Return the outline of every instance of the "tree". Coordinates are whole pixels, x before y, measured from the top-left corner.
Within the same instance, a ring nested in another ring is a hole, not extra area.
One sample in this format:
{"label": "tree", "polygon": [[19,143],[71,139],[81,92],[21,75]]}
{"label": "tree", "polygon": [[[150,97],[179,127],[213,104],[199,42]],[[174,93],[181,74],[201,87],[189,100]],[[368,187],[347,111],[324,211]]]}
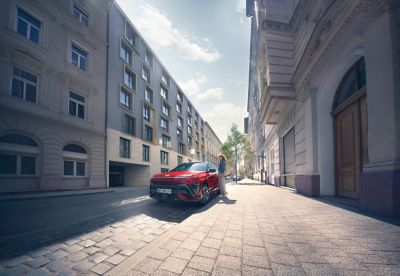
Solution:
{"label": "tree", "polygon": [[254,160],[255,156],[255,152],[252,147],[249,141],[247,139],[244,145],[244,159],[245,169],[247,176],[250,176],[251,174],[251,179],[253,176],[253,171],[252,167]]}
{"label": "tree", "polygon": [[[238,168],[237,168],[239,160],[241,160],[241,155],[242,157],[245,142],[245,138],[243,134],[238,130],[238,126],[235,124],[233,124],[230,130],[230,132],[227,139],[223,145],[222,146],[221,150],[223,154],[227,157],[227,163],[233,167],[234,168],[235,176],[237,177],[238,175]],[[237,178],[236,180],[237,183]]]}

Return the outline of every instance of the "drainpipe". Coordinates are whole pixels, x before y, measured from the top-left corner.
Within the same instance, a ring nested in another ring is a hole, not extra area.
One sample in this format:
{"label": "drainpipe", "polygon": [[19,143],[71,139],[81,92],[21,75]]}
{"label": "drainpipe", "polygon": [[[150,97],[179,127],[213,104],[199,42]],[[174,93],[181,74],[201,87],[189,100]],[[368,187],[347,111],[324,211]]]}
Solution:
{"label": "drainpipe", "polygon": [[104,142],[105,140],[104,155],[104,168],[105,176],[106,188],[109,188],[109,183],[108,162],[107,150],[108,146],[107,144],[108,138],[107,132],[108,120],[108,94],[109,62],[109,12],[114,1],[113,0],[111,5],[107,4],[107,25],[106,32],[107,30],[106,37],[106,78],[105,83],[106,87],[105,100],[105,137]]}

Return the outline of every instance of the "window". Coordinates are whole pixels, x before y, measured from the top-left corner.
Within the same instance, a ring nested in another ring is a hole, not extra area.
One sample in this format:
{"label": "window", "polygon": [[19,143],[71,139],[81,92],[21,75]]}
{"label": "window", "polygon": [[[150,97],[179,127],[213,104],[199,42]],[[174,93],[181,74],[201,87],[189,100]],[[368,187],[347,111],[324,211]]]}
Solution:
{"label": "window", "polygon": [[199,141],[199,133],[196,133],[196,141]]}
{"label": "window", "polygon": [[165,131],[168,131],[169,127],[169,123],[168,120],[167,120],[163,118],[161,118],[160,121],[160,128]]}
{"label": "window", "polygon": [[160,85],[160,94],[164,99],[168,99],[168,92],[167,88],[166,88],[162,85]]}
{"label": "window", "polygon": [[63,147],[63,175],[69,177],[86,177],[86,171],[87,153],[85,149],[81,146],[76,144],[69,144]]}
{"label": "window", "polygon": [[188,145],[192,146],[192,137],[188,136]]}
{"label": "window", "polygon": [[80,8],[75,5],[73,7],[73,16],[78,19],[78,21],[85,24],[86,25],[88,25],[88,20],[89,18],[87,13],[85,12]]}
{"label": "window", "polygon": [[195,116],[195,117],[198,122],[199,116],[197,112],[196,111]]}
{"label": "window", "polygon": [[153,91],[147,86],[146,85],[145,92],[145,100],[150,103],[153,103]]}
{"label": "window", "polygon": [[143,109],[143,117],[146,121],[150,122],[151,120],[151,112],[150,107],[149,107],[145,105]]}
{"label": "window", "polygon": [[150,50],[146,47],[145,55],[145,59],[144,59],[146,64],[147,64],[151,67],[153,67],[153,55]]}
{"label": "window", "polygon": [[120,55],[121,59],[125,61],[127,64],[132,65],[132,52],[130,48],[129,50],[129,47],[123,43],[121,43],[120,50]]}
{"label": "window", "polygon": [[69,97],[69,113],[70,115],[84,119],[85,119],[85,97],[79,95],[71,91],[70,90]]}
{"label": "window", "polygon": [[168,153],[164,151],[160,151],[160,161],[162,165],[168,165]]}
{"label": "window", "polygon": [[121,87],[120,94],[120,104],[125,107],[129,109],[131,109],[132,100],[132,96],[131,93],[122,88]]}
{"label": "window", "polygon": [[126,22],[126,38],[133,47],[139,48],[139,37],[138,35],[129,24],[130,23]]}
{"label": "window", "polygon": [[37,84],[38,80],[37,76],[34,75],[26,71],[16,67],[13,67],[12,87],[11,92],[12,96],[20,98],[31,102],[36,103],[37,89]]}
{"label": "window", "polygon": [[189,103],[188,106],[188,110],[187,108],[188,113],[192,113],[192,107]]}
{"label": "window", "polygon": [[190,116],[188,116],[187,121],[189,126],[192,126],[192,117]]}
{"label": "window", "polygon": [[180,115],[182,111],[182,105],[178,103],[176,103],[176,110]]}
{"label": "window", "polygon": [[178,129],[177,130],[177,138],[180,140],[184,139],[183,138],[183,134],[182,130]]}
{"label": "window", "polygon": [[170,84],[169,82],[169,78],[167,74],[165,74],[167,73],[163,71],[162,74],[161,78],[162,82],[168,86],[168,88]]}
{"label": "window", "polygon": [[169,116],[170,112],[170,108],[164,103],[162,105],[162,113],[167,116]]}
{"label": "window", "polygon": [[124,74],[124,84],[128,87],[133,90],[136,90],[136,76],[132,71],[125,67]]}
{"label": "window", "polygon": [[88,56],[87,52],[86,52],[77,46],[73,43],[72,42],[71,49],[71,63],[81,69],[85,71],[87,70],[87,56]]}
{"label": "window", "polygon": [[150,147],[146,145],[142,145],[142,160],[146,162],[149,162],[150,160]]}
{"label": "window", "polygon": [[196,149],[199,149],[199,142],[196,142]]}
{"label": "window", "polygon": [[169,169],[167,168],[161,168],[161,172],[169,172]]}
{"label": "window", "polygon": [[32,139],[26,136],[17,134],[8,134],[0,137],[0,143],[1,147],[14,152],[0,152],[0,175],[17,176],[35,176],[37,173],[37,156],[39,152],[38,144]]}
{"label": "window", "polygon": [[130,140],[124,139],[125,138],[120,138],[120,157],[123,158],[130,158]]}
{"label": "window", "polygon": [[177,96],[178,102],[179,100],[182,104],[183,100],[183,93],[179,91],[178,90]]}
{"label": "window", "polygon": [[183,119],[180,117],[178,117],[178,123],[177,121],[178,126],[182,128],[183,126]]}
{"label": "window", "polygon": [[179,165],[183,163],[183,157],[181,156],[177,156],[177,165]]}
{"label": "window", "polygon": [[30,40],[36,43],[39,43],[41,24],[41,22],[24,11],[18,7],[17,12],[17,32],[25,37]]}
{"label": "window", "polygon": [[184,154],[184,144],[183,143],[179,143],[178,148],[178,153],[183,154]]}
{"label": "window", "polygon": [[162,136],[162,146],[165,148],[171,148],[171,138],[169,136],[163,135]]}
{"label": "window", "polygon": [[196,132],[198,129],[198,122],[196,120],[195,125]]}
{"label": "window", "polygon": [[145,124],[145,128],[144,139],[148,141],[153,141],[153,129],[150,127],[146,125]]}
{"label": "window", "polygon": [[135,135],[135,119],[133,117],[126,115],[125,114],[124,123],[124,131],[129,134],[134,135]]}
{"label": "window", "polygon": [[191,135],[192,133],[192,127],[188,126],[187,131],[189,132],[187,133]]}
{"label": "window", "polygon": [[150,70],[145,66],[143,66],[142,69],[142,77],[145,81],[149,83],[150,81]]}

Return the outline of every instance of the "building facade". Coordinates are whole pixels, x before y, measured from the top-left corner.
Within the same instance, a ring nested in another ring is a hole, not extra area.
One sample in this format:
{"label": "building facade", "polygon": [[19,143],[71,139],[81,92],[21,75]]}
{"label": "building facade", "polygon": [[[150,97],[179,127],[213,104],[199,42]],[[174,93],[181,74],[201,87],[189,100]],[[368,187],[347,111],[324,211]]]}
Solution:
{"label": "building facade", "polygon": [[205,158],[202,160],[207,161],[216,164],[218,164],[218,155],[221,151],[222,143],[214,131],[211,127],[207,121],[205,124]]}
{"label": "building facade", "polygon": [[107,13],[109,1],[75,1],[62,0],[48,1],[7,0],[0,3],[0,150],[0,192],[83,188],[106,187],[104,148],[105,149],[106,71],[107,39]]}
{"label": "building facade", "polygon": [[371,1],[363,0],[347,1],[299,0],[247,0],[247,14],[252,20],[249,90],[248,94],[249,134],[260,158],[257,163],[266,170],[266,181],[277,186],[284,185],[311,196],[325,195],[345,197],[356,200],[361,209],[389,216],[400,217],[400,110],[399,106],[400,70],[400,1],[384,0]]}
{"label": "building facade", "polygon": [[215,162],[211,157],[216,155],[216,148],[220,149],[220,142],[211,128],[204,120],[167,70],[163,65],[132,23],[115,2],[110,10],[109,19],[109,40],[107,106],[107,157],[109,181],[110,186],[126,186],[145,185],[149,184],[150,178],[156,173],[174,168],[182,162],[211,160]]}

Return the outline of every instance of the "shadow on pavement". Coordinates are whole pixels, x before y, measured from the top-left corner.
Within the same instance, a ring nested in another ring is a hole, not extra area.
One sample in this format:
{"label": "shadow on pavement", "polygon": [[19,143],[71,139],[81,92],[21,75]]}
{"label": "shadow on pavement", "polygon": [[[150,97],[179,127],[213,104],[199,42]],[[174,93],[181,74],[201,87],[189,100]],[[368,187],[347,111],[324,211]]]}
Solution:
{"label": "shadow on pavement", "polygon": [[[193,204],[184,204],[180,203],[172,204],[167,204],[148,198],[137,202],[126,200],[128,202],[121,207],[121,204],[112,204],[107,206],[112,210],[98,216],[86,219],[66,225],[34,231],[12,237],[0,237],[0,260],[8,259],[23,255],[28,252],[35,250],[74,238],[98,230],[102,231],[107,225],[111,230],[113,224],[138,216],[146,216],[170,223],[180,223],[194,213],[200,209],[200,206]],[[62,211],[59,216],[63,216]],[[18,216],[14,218],[18,221]]]}

